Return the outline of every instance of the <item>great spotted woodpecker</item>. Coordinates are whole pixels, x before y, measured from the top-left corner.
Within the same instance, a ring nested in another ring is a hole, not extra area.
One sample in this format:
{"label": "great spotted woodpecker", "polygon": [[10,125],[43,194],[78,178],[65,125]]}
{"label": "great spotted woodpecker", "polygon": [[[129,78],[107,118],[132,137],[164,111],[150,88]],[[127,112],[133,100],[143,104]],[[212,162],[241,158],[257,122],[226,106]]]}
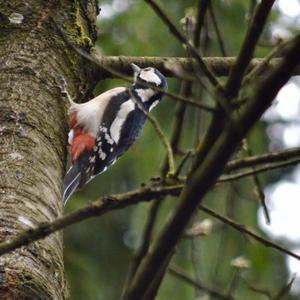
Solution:
{"label": "great spotted woodpecker", "polygon": [[71,105],[69,109],[70,118],[69,122],[71,128],[69,134],[70,154],[72,164],[65,177],[64,182],[64,188],[63,199],[64,205],[74,192],[83,186],[99,174],[105,171],[133,144],[140,134],[143,128],[146,118],[145,112],[149,112],[153,108],[161,101],[164,92],[167,88],[167,83],[165,78],[157,69],[149,67],[142,69],[136,65],[132,64],[134,75],[134,83],[130,88],[122,87],[118,87],[110,90],[83,104],[78,104],[74,102],[69,98]]}

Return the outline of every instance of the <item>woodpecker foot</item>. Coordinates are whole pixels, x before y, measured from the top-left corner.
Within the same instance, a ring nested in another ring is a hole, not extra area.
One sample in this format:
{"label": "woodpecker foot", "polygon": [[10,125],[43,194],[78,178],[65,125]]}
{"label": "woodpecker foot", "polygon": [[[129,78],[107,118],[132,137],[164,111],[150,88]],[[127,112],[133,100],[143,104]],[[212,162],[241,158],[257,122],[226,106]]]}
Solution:
{"label": "woodpecker foot", "polygon": [[59,80],[60,80],[60,85],[59,85],[61,92],[62,95],[67,98],[70,104],[73,104],[74,102],[71,97],[69,93],[68,94],[67,86],[67,82],[63,76],[61,76]]}

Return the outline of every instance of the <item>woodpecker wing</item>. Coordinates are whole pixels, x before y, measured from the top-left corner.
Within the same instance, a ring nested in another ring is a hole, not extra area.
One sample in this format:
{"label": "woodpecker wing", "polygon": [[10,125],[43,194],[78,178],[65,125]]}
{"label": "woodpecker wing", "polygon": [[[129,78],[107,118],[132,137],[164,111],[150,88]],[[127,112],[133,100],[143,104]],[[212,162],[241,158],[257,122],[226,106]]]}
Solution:
{"label": "woodpecker wing", "polygon": [[115,118],[109,127],[105,127],[105,119],[100,129],[99,134],[96,140],[97,149],[95,152],[95,164],[93,177],[103,172],[119,158],[137,139],[141,132],[146,119],[146,117],[143,112],[139,109],[133,101],[130,99],[122,104]]}
{"label": "woodpecker wing", "polygon": [[[71,151],[72,165],[65,176],[64,183],[64,190],[63,199],[65,204],[75,191],[82,186],[92,178],[94,169],[96,156],[95,152],[97,149],[96,145],[92,147],[100,133],[99,128],[100,124],[102,124],[104,119],[108,120],[113,117],[112,108],[116,109],[125,101],[130,97],[127,88],[119,87],[108,91],[85,103],[81,104],[74,103],[69,110],[71,114],[70,121],[71,129],[69,133],[69,142],[71,145]],[[108,113],[110,115],[103,116]]]}
{"label": "woodpecker wing", "polygon": [[[64,203],[79,188],[99,174],[103,172],[111,165],[133,144],[140,134],[146,119],[145,115],[136,104],[136,100],[146,111],[150,111],[154,106],[160,102],[163,93],[151,88],[152,85],[163,89],[167,89],[167,83],[163,75],[157,70],[151,67],[143,69],[133,65],[134,71],[134,84],[130,90],[121,87],[110,90],[102,94],[88,102],[83,104],[72,103],[70,109],[70,113],[74,114],[74,118],[69,119],[73,130],[70,132],[72,165],[65,178],[64,186],[65,190],[64,195]],[[145,87],[144,83],[150,85]],[[130,98],[134,96],[134,100]]]}
{"label": "woodpecker wing", "polygon": [[[102,113],[102,117],[99,123],[95,140],[95,145],[92,150],[86,148],[86,144],[82,145],[79,143],[76,148],[81,148],[81,145],[85,149],[73,162],[71,167],[67,173],[64,182],[64,204],[76,190],[94,178],[94,177],[103,172],[119,158],[134,142],[138,137],[142,129],[146,119],[145,115],[137,106],[135,101],[130,98],[130,93],[126,90],[111,98],[104,108]],[[75,133],[75,137],[70,136],[70,140],[73,148],[75,142],[85,137],[86,133],[80,134],[78,138]]]}

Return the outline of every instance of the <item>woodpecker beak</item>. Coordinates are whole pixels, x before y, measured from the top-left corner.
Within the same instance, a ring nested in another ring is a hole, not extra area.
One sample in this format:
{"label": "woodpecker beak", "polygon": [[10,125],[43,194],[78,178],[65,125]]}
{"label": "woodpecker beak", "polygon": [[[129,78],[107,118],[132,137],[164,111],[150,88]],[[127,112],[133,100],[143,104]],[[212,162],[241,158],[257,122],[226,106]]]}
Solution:
{"label": "woodpecker beak", "polygon": [[138,74],[141,70],[141,68],[135,64],[133,62],[131,65],[134,75],[134,78],[136,78]]}

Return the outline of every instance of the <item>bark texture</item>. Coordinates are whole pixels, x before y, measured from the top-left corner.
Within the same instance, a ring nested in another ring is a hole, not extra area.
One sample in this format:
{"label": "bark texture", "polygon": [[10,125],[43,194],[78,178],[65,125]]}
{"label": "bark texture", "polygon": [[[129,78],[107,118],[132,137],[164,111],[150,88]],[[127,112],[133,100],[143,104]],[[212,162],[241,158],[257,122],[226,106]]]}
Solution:
{"label": "bark texture", "polygon": [[[26,1],[14,0],[0,0],[0,242],[8,240],[24,230],[33,227],[40,222],[51,221],[61,215],[63,210],[61,197],[62,181],[65,172],[67,120],[66,116],[67,104],[61,94],[60,85],[62,75],[68,83],[69,93],[79,96],[85,92],[89,74],[88,67],[63,38],[61,32],[65,33],[72,45],[88,50],[94,43],[96,36],[94,25],[97,12],[97,4],[95,0],[83,1],[30,0]],[[62,234],[57,232],[44,239],[0,257],[0,299],[67,299],[66,279],[64,275]]]}

